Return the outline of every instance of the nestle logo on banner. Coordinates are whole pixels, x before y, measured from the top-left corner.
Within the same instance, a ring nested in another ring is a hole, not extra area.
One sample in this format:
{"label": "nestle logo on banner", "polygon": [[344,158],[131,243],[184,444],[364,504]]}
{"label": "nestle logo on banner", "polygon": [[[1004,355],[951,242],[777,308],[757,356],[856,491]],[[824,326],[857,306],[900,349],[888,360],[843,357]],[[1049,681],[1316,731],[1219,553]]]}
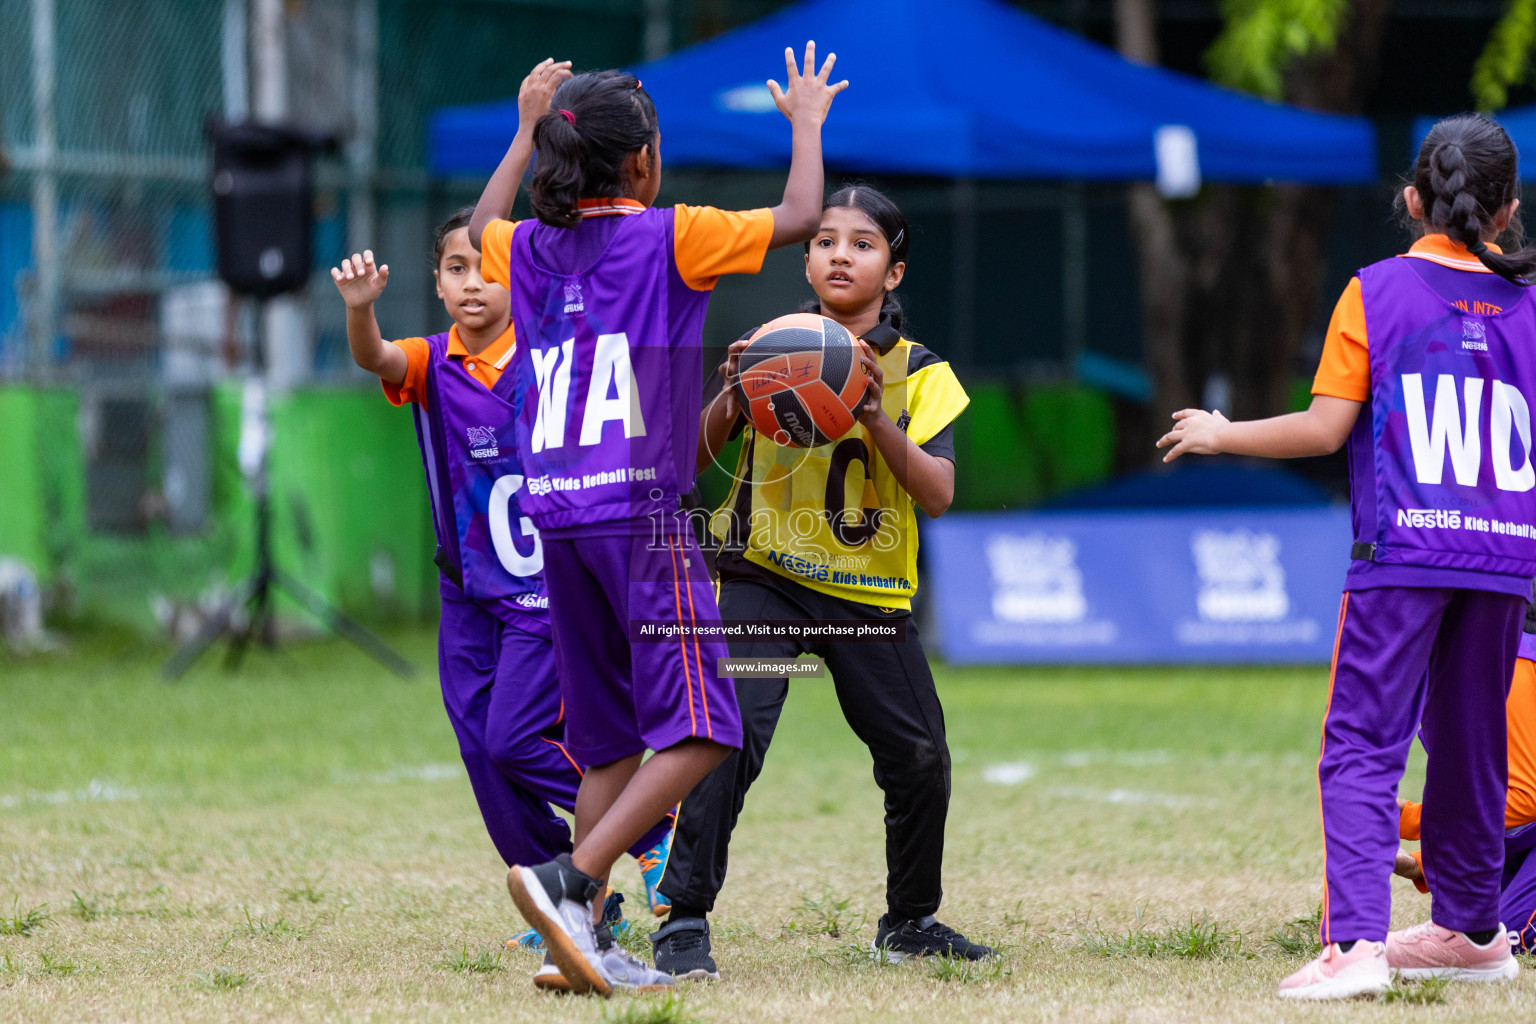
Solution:
{"label": "nestle logo on banner", "polygon": [[1016,623],[1075,623],[1085,619],[1088,612],[1081,573],[1076,565],[1076,544],[1068,537],[1034,533],[1026,535],[997,535],[987,541],[986,551],[993,584],[992,607],[995,620]]}
{"label": "nestle logo on banner", "polygon": [[1285,588],[1285,572],[1279,560],[1280,543],[1275,534],[1239,529],[1231,531],[1199,530],[1191,538],[1191,547],[1200,580],[1198,609],[1201,619],[1211,622],[1275,622],[1285,619],[1290,609],[1290,601]]}
{"label": "nestle logo on banner", "polygon": [[1451,529],[1460,530],[1463,526],[1461,512],[1457,510],[1429,509],[1399,509],[1397,513],[1396,525],[1400,527]]}
{"label": "nestle logo on banner", "polygon": [[569,283],[564,286],[564,302],[563,313],[570,314],[584,311],[584,303],[579,283]]}
{"label": "nestle logo on banner", "polygon": [[493,428],[486,426],[469,426],[466,430],[471,457],[479,459],[499,456],[499,450]]}
{"label": "nestle logo on banner", "polygon": [[1488,351],[1485,333],[1485,326],[1482,322],[1473,320],[1462,320],[1463,331],[1462,340],[1462,350],[1479,351],[1484,352]]}

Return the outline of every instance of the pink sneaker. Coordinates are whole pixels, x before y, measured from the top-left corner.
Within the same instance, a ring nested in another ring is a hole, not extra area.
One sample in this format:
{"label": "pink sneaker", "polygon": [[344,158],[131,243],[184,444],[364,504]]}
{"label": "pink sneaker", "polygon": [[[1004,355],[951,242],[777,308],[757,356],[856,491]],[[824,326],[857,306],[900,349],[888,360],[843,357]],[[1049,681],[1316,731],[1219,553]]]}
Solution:
{"label": "pink sneaker", "polygon": [[1511,980],[1517,977],[1520,968],[1513,955],[1507,933],[1501,923],[1497,935],[1485,946],[1476,945],[1465,934],[1447,929],[1429,920],[1405,930],[1390,932],[1386,945],[1387,963],[1399,976],[1410,979],[1444,977],[1462,981],[1494,982]]}
{"label": "pink sneaker", "polygon": [[1312,1000],[1339,1000],[1379,994],[1392,987],[1386,954],[1386,948],[1382,943],[1362,940],[1356,942],[1348,953],[1343,953],[1337,943],[1328,945],[1319,956],[1280,983],[1279,994],[1282,998]]}

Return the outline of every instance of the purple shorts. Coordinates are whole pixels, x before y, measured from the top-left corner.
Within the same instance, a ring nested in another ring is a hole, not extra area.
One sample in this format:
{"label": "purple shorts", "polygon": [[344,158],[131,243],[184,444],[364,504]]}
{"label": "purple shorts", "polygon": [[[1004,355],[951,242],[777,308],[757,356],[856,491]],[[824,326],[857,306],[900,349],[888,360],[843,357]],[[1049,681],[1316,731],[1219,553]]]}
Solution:
{"label": "purple shorts", "polygon": [[705,562],[692,535],[560,536],[560,530],[543,533],[544,573],[549,596],[558,679],[566,711],[566,743],[578,762],[598,766],[651,750],[663,750],[691,737],[740,748],[741,724],[732,681],[716,675],[717,659],[729,656],[725,643],[680,636],[662,641],[632,640],[630,622],[693,625],[719,622],[719,611]]}

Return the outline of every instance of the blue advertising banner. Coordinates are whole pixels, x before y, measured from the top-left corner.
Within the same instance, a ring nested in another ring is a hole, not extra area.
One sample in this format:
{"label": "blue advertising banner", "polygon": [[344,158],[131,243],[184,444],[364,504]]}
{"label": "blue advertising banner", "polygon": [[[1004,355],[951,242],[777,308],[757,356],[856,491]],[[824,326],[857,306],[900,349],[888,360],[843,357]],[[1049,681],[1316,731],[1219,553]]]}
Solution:
{"label": "blue advertising banner", "polygon": [[946,659],[958,663],[1300,663],[1329,662],[1351,541],[1350,515],[1345,506],[1301,509],[951,514],[927,524],[924,536],[929,593]]}

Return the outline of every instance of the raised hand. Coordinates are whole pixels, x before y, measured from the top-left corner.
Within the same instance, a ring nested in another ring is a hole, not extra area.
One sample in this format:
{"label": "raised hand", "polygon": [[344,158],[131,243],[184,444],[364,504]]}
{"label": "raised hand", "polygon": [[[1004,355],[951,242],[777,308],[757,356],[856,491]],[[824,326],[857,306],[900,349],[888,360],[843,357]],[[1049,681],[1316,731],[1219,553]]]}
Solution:
{"label": "raised hand", "polygon": [[386,288],[389,272],[387,265],[376,266],[372,250],[366,250],[361,254],[355,254],[349,259],[343,259],[339,267],[332,267],[331,275],[347,306],[353,309],[361,309],[372,305]]}
{"label": "raised hand", "polygon": [[834,97],[849,86],[848,80],[829,85],[828,80],[836,59],[836,54],[829,54],[819,73],[815,69],[815,42],[811,41],[806,44],[803,71],[797,67],[793,48],[786,48],[787,85],[782,89],[775,80],[768,80],[767,85],[777,107],[792,123],[809,123],[820,124],[824,122]]}
{"label": "raised hand", "polygon": [[1157,441],[1157,448],[1172,448],[1161,461],[1168,463],[1185,454],[1221,454],[1219,435],[1222,428],[1229,425],[1229,421],[1218,410],[1210,412],[1196,409],[1185,409],[1172,414],[1176,426]]}
{"label": "raised hand", "polygon": [[861,348],[860,360],[871,378],[864,398],[855,411],[857,418],[868,426],[872,418],[883,416],[883,370],[867,342],[859,340]]}
{"label": "raised hand", "polygon": [[518,96],[519,130],[530,130],[537,119],[550,111],[554,93],[562,83],[572,77],[571,61],[556,62],[551,58],[546,58],[533,68],[520,85]]}
{"label": "raised hand", "polygon": [[728,347],[726,360],[716,369],[725,381],[722,393],[724,414],[733,423],[740,411],[735,388],[739,375],[739,364],[740,356],[750,344],[749,339],[741,339],[734,342]]}

